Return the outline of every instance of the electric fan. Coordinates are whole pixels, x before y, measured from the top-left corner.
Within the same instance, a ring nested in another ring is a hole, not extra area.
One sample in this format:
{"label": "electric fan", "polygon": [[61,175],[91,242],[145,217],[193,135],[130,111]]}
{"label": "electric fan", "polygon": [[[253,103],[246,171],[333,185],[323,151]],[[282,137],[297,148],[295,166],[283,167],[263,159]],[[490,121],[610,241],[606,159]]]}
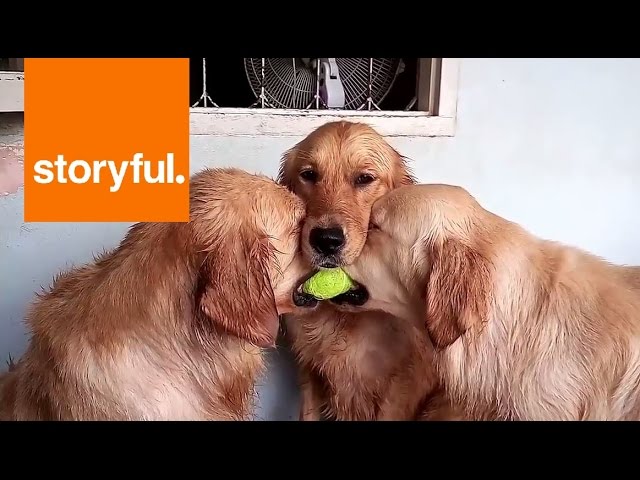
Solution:
{"label": "electric fan", "polygon": [[318,109],[322,108],[354,110],[379,109],[378,105],[389,92],[397,76],[403,69],[402,59],[397,58],[244,58],[246,75],[257,100],[252,106],[292,109]]}

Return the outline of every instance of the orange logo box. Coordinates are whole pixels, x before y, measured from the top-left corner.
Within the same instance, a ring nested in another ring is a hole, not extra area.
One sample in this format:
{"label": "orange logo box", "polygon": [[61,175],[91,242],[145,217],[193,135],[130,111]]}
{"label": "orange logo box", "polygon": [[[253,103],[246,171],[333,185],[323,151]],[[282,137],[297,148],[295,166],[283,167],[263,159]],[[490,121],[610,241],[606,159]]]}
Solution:
{"label": "orange logo box", "polygon": [[189,220],[189,59],[25,59],[25,158],[24,221],[104,221],[108,222],[171,221],[181,222]]}

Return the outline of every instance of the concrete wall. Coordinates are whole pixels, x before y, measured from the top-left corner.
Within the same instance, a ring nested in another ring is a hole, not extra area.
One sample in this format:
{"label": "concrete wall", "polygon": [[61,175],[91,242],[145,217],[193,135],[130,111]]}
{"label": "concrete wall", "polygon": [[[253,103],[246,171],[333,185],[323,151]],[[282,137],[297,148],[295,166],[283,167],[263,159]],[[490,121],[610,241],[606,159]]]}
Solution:
{"label": "concrete wall", "polygon": [[[583,247],[616,262],[640,264],[640,216],[636,211],[640,203],[640,121],[636,118],[640,107],[640,59],[464,59],[461,66],[456,136],[449,138],[392,138],[391,143],[412,160],[412,166],[421,181],[460,184],[472,192],[487,208],[522,224],[538,235]],[[26,341],[21,321],[27,304],[41,285],[48,285],[53,274],[61,267],[90,259],[93,252],[115,245],[126,230],[126,224],[22,224],[22,191],[3,196],[0,192],[0,359],[21,354]],[[231,165],[275,175],[281,153],[300,139],[289,137],[219,137],[193,136],[191,146],[192,172],[207,166]],[[284,353],[271,355],[273,365],[261,391],[260,418],[275,419],[296,418],[297,398],[290,362]],[[0,147],[13,137],[4,136],[0,126]]]}

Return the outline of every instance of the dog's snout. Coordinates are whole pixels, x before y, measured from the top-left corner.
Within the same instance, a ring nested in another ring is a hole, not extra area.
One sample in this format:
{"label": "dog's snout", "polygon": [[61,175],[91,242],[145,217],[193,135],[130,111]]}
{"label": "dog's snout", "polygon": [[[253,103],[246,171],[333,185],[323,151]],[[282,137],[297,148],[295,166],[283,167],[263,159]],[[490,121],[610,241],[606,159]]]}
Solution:
{"label": "dog's snout", "polygon": [[317,227],[311,230],[309,238],[309,241],[312,247],[319,253],[325,255],[329,255],[337,253],[345,244],[345,237],[342,228],[338,227],[321,228]]}

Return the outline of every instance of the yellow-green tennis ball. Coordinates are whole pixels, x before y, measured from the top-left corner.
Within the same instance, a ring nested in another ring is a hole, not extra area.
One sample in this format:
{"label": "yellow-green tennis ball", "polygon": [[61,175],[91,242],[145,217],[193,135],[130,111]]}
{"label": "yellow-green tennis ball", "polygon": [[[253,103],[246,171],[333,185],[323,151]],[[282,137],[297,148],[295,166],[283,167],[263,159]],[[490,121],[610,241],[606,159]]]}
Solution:
{"label": "yellow-green tennis ball", "polygon": [[325,300],[333,298],[346,292],[354,286],[353,282],[349,276],[340,268],[334,268],[321,270],[303,284],[303,292],[308,294],[319,300]]}

